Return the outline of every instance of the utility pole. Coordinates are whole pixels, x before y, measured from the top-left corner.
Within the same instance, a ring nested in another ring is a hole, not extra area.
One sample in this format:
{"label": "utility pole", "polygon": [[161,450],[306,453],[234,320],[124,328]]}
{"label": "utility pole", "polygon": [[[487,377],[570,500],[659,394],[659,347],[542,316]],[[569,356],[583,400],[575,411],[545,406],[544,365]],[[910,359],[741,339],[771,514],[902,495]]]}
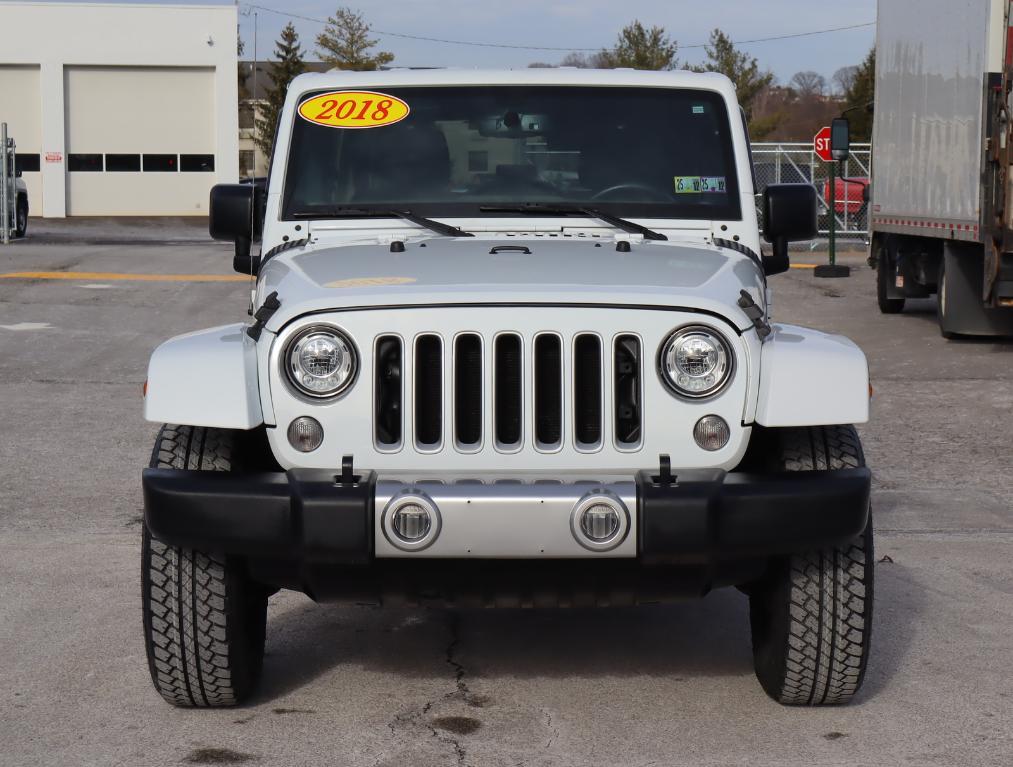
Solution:
{"label": "utility pole", "polygon": [[9,197],[10,191],[9,167],[8,160],[10,153],[8,142],[8,133],[7,123],[0,124],[0,165],[3,165],[0,169],[0,228],[2,228],[2,236],[0,240],[4,245],[8,245],[10,241],[10,201]]}

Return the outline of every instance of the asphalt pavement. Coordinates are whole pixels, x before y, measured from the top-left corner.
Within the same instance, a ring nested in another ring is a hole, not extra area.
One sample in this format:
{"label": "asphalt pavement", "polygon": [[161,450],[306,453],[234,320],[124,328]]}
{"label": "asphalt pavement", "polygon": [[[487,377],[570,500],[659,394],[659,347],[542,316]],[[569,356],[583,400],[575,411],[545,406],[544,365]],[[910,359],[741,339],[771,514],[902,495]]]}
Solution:
{"label": "asphalt pavement", "polygon": [[[850,707],[818,710],[784,709],[766,698],[753,677],[746,598],[734,590],[719,591],[702,600],[668,607],[557,611],[469,611],[348,608],[315,604],[301,594],[281,593],[270,600],[265,678],[253,703],[232,710],[188,711],[168,707],[150,685],[142,642],[140,596],[141,468],[146,465],[157,426],[142,420],[141,389],[150,350],[171,335],[245,318],[249,286],[241,281],[199,282],[192,275],[230,275],[231,251],[186,222],[147,222],[111,231],[100,222],[54,224],[32,221],[33,236],[0,252],[0,765],[438,765],[631,765],[1010,765],[1013,761],[1013,342],[945,341],[938,334],[932,302],[915,302],[902,316],[881,316],[876,308],[873,276],[858,253],[841,258],[856,267],[848,279],[818,280],[804,267],[774,278],[774,319],[846,334],[865,348],[875,389],[872,422],[859,428],[875,475],[876,585],[873,650],[864,689]],[[190,275],[188,279],[122,279],[123,274]]]}

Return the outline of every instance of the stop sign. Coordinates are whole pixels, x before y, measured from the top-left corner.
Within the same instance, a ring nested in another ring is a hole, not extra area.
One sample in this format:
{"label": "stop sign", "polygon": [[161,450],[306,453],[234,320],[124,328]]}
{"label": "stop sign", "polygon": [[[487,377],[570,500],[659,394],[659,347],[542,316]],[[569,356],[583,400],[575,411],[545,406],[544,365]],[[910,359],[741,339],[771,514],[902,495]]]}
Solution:
{"label": "stop sign", "polygon": [[814,136],[813,143],[813,148],[816,155],[823,161],[828,162],[832,162],[831,147],[831,128],[828,126],[823,128]]}

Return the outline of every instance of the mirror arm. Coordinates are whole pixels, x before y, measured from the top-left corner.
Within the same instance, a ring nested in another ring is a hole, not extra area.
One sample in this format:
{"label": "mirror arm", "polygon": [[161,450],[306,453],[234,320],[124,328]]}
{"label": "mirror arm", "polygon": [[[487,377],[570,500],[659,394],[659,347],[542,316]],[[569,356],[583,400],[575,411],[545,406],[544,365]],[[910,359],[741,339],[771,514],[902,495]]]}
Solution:
{"label": "mirror arm", "polygon": [[235,240],[235,252],[233,262],[234,271],[243,274],[258,275],[260,263],[261,259],[260,256],[251,256],[251,242],[249,238],[240,237]]}
{"label": "mirror arm", "polygon": [[762,255],[762,261],[765,274],[768,276],[779,274],[788,271],[790,264],[788,252],[788,240],[783,237],[776,237],[772,244],[772,255]]}

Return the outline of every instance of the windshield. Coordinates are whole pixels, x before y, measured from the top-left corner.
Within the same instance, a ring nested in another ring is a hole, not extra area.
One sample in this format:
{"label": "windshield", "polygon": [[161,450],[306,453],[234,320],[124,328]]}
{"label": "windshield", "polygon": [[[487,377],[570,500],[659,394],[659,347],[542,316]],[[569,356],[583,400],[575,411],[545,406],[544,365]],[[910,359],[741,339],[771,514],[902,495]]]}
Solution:
{"label": "windshield", "polygon": [[382,88],[382,92],[320,91],[304,96],[296,115],[284,189],[283,218],[332,211],[341,206],[398,207],[426,216],[511,215],[481,208],[528,203],[593,207],[620,216],[730,220],[741,218],[728,115],[722,97],[716,92],[693,89],[529,86],[437,87]]}

